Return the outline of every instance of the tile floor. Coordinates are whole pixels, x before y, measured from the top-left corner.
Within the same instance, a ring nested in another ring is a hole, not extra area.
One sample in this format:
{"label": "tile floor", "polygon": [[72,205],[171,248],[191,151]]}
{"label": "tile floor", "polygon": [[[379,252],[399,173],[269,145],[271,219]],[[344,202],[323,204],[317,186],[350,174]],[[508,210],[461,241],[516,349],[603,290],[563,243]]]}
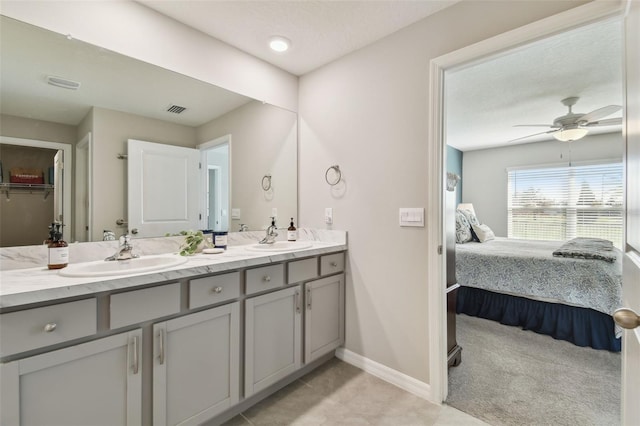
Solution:
{"label": "tile floor", "polygon": [[456,425],[465,426],[488,425],[483,422],[447,405],[437,406],[346,363],[335,358],[322,366],[274,394],[227,422],[223,426],[260,425],[323,425],[327,426],[350,425],[383,425],[396,426],[423,425],[452,426]]}

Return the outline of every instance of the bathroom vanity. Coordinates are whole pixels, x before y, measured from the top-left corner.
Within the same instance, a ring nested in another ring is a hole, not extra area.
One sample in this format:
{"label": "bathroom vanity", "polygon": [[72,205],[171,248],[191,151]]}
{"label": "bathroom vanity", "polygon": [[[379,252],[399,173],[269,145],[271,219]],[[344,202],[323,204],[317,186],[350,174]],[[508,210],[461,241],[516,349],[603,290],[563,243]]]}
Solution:
{"label": "bathroom vanity", "polygon": [[132,425],[217,424],[225,421],[331,358],[344,339],[344,311],[346,234],[332,242],[312,240],[305,249],[290,251],[252,251],[248,245],[231,245],[224,254],[192,256],[186,263],[161,270],[122,276],[92,277],[65,277],[44,267],[1,271],[0,314],[1,389],[0,424],[83,424]]}

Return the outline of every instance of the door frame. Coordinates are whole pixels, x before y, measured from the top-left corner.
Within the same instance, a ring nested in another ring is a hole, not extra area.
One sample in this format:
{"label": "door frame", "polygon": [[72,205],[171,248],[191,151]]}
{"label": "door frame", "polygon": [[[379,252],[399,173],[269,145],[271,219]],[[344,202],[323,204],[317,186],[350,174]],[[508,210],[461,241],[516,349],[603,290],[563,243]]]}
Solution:
{"label": "door frame", "polygon": [[507,32],[431,60],[429,73],[428,154],[429,179],[428,186],[428,216],[434,219],[427,221],[428,241],[428,310],[430,400],[438,404],[446,400],[448,393],[446,330],[446,260],[444,255],[446,248],[443,193],[446,180],[444,124],[444,75],[445,71],[467,66],[483,61],[498,54],[522,47],[530,42],[604,19],[624,15],[624,2],[595,1]]}
{"label": "door frame", "polygon": [[[201,183],[203,189],[203,193],[200,198],[201,210],[202,212],[206,211],[207,205],[207,191],[204,191],[208,184],[208,169],[207,152],[212,149],[215,149],[225,144],[228,146],[228,185],[227,210],[227,227],[230,231],[231,225],[231,217],[230,212],[232,204],[232,197],[233,193],[232,188],[232,134],[228,134],[198,145],[195,147],[201,151],[201,162],[202,166]],[[200,221],[201,227],[202,229],[206,229],[207,225],[205,216],[203,215]],[[217,176],[221,177],[221,172],[219,172]],[[222,200],[220,197],[220,203],[223,204]]]}

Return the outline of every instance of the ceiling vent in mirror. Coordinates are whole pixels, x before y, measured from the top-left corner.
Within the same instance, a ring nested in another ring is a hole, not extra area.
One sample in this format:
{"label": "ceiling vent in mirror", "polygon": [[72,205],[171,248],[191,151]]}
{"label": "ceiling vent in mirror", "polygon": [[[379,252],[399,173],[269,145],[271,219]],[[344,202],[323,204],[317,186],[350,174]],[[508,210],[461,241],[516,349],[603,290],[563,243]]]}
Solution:
{"label": "ceiling vent in mirror", "polygon": [[179,114],[186,110],[186,107],[178,106],[180,105],[171,105],[167,108],[167,112],[178,114]]}
{"label": "ceiling vent in mirror", "polygon": [[63,78],[54,76],[47,76],[46,79],[47,83],[51,85],[63,88],[72,90],[76,90],[80,87],[81,83]]}

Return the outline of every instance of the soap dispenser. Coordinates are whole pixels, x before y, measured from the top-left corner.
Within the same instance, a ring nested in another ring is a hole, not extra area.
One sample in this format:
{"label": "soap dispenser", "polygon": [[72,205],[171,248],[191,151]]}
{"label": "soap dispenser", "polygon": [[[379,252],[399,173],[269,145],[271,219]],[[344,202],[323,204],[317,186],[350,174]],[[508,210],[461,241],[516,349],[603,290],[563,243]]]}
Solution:
{"label": "soap dispenser", "polygon": [[298,236],[298,233],[296,228],[294,225],[293,217],[291,220],[290,225],[287,231],[287,240],[290,241],[296,241]]}
{"label": "soap dispenser", "polygon": [[68,265],[69,253],[68,244],[62,239],[61,224],[54,222],[50,228],[50,241],[48,244],[48,269],[62,269]]}

